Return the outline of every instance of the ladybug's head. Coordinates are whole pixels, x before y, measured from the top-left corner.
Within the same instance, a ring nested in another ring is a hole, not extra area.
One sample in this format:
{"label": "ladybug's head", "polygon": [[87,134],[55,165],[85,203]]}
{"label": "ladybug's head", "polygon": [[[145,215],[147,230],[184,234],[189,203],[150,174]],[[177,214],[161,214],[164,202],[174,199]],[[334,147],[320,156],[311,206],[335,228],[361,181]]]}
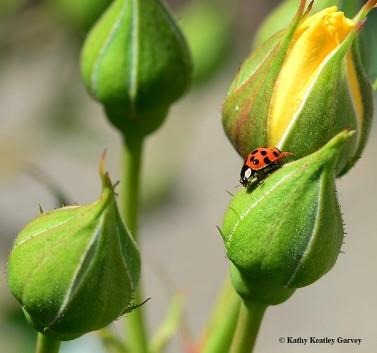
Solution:
{"label": "ladybug's head", "polygon": [[250,179],[253,177],[254,171],[246,165],[243,165],[243,166],[240,173],[240,182],[244,187],[248,187]]}

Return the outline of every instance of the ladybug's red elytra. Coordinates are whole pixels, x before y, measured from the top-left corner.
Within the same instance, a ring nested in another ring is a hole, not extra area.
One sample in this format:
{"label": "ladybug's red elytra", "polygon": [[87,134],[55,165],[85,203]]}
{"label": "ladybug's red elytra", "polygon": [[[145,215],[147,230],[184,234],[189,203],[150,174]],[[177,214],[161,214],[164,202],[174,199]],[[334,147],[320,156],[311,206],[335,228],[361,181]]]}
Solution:
{"label": "ladybug's red elytra", "polygon": [[248,187],[252,179],[256,177],[259,181],[266,177],[268,174],[281,165],[285,158],[293,153],[288,152],[284,152],[280,151],[277,147],[259,147],[248,154],[245,159],[240,175],[240,182],[244,187]]}

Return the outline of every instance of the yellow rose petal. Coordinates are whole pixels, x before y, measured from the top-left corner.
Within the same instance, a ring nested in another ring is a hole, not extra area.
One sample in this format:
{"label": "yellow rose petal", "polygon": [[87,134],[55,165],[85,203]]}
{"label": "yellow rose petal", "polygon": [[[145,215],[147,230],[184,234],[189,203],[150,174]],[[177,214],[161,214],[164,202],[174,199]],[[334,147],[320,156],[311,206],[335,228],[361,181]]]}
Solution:
{"label": "yellow rose petal", "polygon": [[343,12],[339,12],[335,6],[326,9],[312,16],[305,19],[300,25],[296,31],[295,36],[286,58],[274,89],[268,121],[268,138],[270,146],[279,146],[284,138],[290,124],[300,110],[300,106],[305,100],[305,95],[319,72],[322,66],[330,56],[333,51],[340,45],[355,26],[353,21],[345,17]]}

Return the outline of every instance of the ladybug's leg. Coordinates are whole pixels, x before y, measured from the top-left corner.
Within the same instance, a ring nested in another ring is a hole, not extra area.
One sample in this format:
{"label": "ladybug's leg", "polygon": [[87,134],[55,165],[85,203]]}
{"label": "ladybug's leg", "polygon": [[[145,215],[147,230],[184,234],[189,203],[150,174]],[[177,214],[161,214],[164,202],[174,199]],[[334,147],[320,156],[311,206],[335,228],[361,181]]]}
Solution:
{"label": "ladybug's leg", "polygon": [[256,171],[255,176],[259,185],[263,184],[264,180],[268,175],[269,174],[264,171],[266,170],[262,170],[257,172]]}
{"label": "ladybug's leg", "polygon": [[263,184],[264,181],[270,174],[281,166],[280,164],[271,164],[271,165],[255,173],[256,179],[257,177],[258,184]]}

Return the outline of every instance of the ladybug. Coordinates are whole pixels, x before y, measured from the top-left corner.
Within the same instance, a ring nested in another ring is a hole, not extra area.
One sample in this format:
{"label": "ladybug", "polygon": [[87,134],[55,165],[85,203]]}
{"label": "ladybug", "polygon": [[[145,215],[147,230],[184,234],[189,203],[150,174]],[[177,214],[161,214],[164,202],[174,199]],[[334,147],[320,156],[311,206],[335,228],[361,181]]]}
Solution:
{"label": "ladybug", "polygon": [[261,147],[254,150],[247,155],[240,173],[240,182],[243,186],[247,188],[250,184],[252,178],[256,177],[259,182],[264,178],[271,172],[275,169],[279,167],[286,157],[293,153],[288,152],[284,152],[280,151],[277,147]]}

